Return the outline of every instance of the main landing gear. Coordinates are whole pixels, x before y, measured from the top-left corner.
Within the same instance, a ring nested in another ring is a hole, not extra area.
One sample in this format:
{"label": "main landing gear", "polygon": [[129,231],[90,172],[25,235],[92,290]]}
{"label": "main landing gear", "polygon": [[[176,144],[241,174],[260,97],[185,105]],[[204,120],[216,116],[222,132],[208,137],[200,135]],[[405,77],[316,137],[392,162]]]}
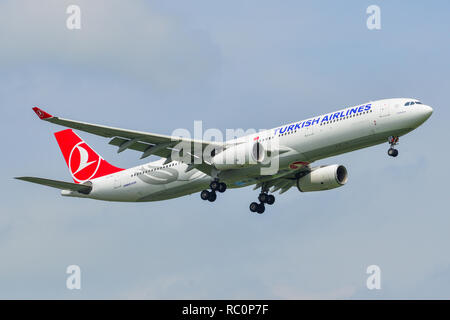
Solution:
{"label": "main landing gear", "polygon": [[392,157],[397,157],[398,155],[398,150],[393,147],[398,144],[399,138],[398,136],[390,136],[388,139],[388,141],[390,145],[390,147],[388,151],[388,155]]}
{"label": "main landing gear", "polygon": [[213,180],[210,184],[211,191],[207,190],[203,190],[200,194],[202,200],[207,200],[211,202],[215,201],[217,197],[216,191],[220,192],[221,193],[225,192],[227,188],[227,186],[224,182],[220,182],[217,180]]}
{"label": "main landing gear", "polygon": [[251,212],[256,212],[260,214],[264,213],[265,209],[265,205],[264,204],[272,205],[275,201],[275,197],[273,195],[269,194],[268,193],[268,189],[263,187],[262,188],[260,195],[259,193],[258,199],[261,203],[253,202],[251,203],[249,208]]}

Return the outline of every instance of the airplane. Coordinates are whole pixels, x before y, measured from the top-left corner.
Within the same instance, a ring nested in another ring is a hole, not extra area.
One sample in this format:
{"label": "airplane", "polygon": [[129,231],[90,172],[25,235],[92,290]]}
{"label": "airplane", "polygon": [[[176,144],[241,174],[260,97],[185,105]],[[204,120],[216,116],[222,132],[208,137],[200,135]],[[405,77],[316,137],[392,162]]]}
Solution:
{"label": "airplane", "polygon": [[[62,196],[66,196],[109,201],[132,202],[157,201],[180,197],[198,192],[204,201],[215,202],[218,193],[223,193],[229,188],[239,188],[254,185],[254,190],[260,189],[258,200],[250,204],[250,211],[262,214],[265,210],[265,204],[273,206],[275,199],[274,192],[284,193],[295,185],[300,192],[310,192],[334,189],[345,185],[348,180],[348,171],[342,164],[310,166],[321,159],[388,142],[388,156],[398,157],[397,145],[400,137],[419,127],[431,116],[434,109],[414,98],[395,98],[368,102],[281,126],[222,142],[199,140],[117,128],[66,119],[54,116],[37,107],[32,108],[41,120],[70,128],[54,133],[74,183],[34,177],[15,177],[18,179],[60,189]],[[72,129],[110,138],[109,144],[118,147],[118,153],[128,149],[141,152],[141,159],[154,155],[162,159],[127,169],[119,168],[107,162],[76,134]],[[182,158],[174,156],[178,153]]]}

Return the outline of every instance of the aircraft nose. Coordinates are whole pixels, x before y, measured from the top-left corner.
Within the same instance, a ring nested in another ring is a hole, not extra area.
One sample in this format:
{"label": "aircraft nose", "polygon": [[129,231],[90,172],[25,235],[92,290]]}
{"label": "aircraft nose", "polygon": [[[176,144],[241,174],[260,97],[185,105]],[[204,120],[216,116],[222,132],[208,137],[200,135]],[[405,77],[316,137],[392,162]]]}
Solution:
{"label": "aircraft nose", "polygon": [[422,110],[421,110],[426,120],[427,119],[432,115],[433,111],[432,107],[431,107],[427,105],[422,105]]}
{"label": "aircraft nose", "polygon": [[431,115],[433,111],[433,110],[430,106],[423,104],[416,104],[414,109],[415,111],[416,119],[420,125],[421,124],[424,123]]}

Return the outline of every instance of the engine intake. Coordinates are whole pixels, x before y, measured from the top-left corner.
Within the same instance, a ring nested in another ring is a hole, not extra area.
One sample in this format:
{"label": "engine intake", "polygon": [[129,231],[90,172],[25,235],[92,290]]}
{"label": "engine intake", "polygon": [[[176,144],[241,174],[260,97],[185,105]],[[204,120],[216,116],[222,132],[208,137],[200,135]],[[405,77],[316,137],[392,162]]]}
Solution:
{"label": "engine intake", "polygon": [[348,179],[348,173],[346,168],[342,165],[327,165],[329,166],[324,166],[313,168],[311,172],[304,176],[297,179],[297,187],[301,192],[305,192],[320,191],[332,189],[345,185]]}

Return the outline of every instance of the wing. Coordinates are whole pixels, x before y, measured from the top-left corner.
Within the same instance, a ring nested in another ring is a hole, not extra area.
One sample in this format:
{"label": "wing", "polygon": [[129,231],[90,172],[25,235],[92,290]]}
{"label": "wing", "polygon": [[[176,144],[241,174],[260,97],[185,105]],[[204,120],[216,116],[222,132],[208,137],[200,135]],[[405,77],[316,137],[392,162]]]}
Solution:
{"label": "wing", "polygon": [[[172,152],[180,142],[184,142],[190,144],[191,150],[203,150],[210,145],[211,151],[216,148],[222,148],[223,144],[215,142],[208,142],[172,136],[151,133],[117,128],[67,119],[62,118],[51,115],[37,107],[33,107],[34,111],[40,119],[63,126],[75,129],[108,138],[112,138],[109,143],[110,144],[118,147],[118,153],[128,149],[134,150],[142,152],[141,159],[152,155],[156,155],[168,159],[167,162],[171,161],[170,158]],[[195,157],[192,153],[190,156]]]}
{"label": "wing", "polygon": [[267,190],[271,188],[270,192],[275,192],[279,190],[279,194],[282,194],[289,190],[292,187],[296,185],[297,179],[311,172],[311,169],[308,162],[304,164],[297,169],[283,176],[257,183],[254,188],[254,190],[263,187]]}
{"label": "wing", "polygon": [[14,179],[17,179],[25,181],[43,185],[63,190],[67,190],[76,191],[81,193],[88,194],[92,190],[92,186],[88,185],[78,184],[67,182],[55,180],[41,178],[33,177],[17,177]]}

